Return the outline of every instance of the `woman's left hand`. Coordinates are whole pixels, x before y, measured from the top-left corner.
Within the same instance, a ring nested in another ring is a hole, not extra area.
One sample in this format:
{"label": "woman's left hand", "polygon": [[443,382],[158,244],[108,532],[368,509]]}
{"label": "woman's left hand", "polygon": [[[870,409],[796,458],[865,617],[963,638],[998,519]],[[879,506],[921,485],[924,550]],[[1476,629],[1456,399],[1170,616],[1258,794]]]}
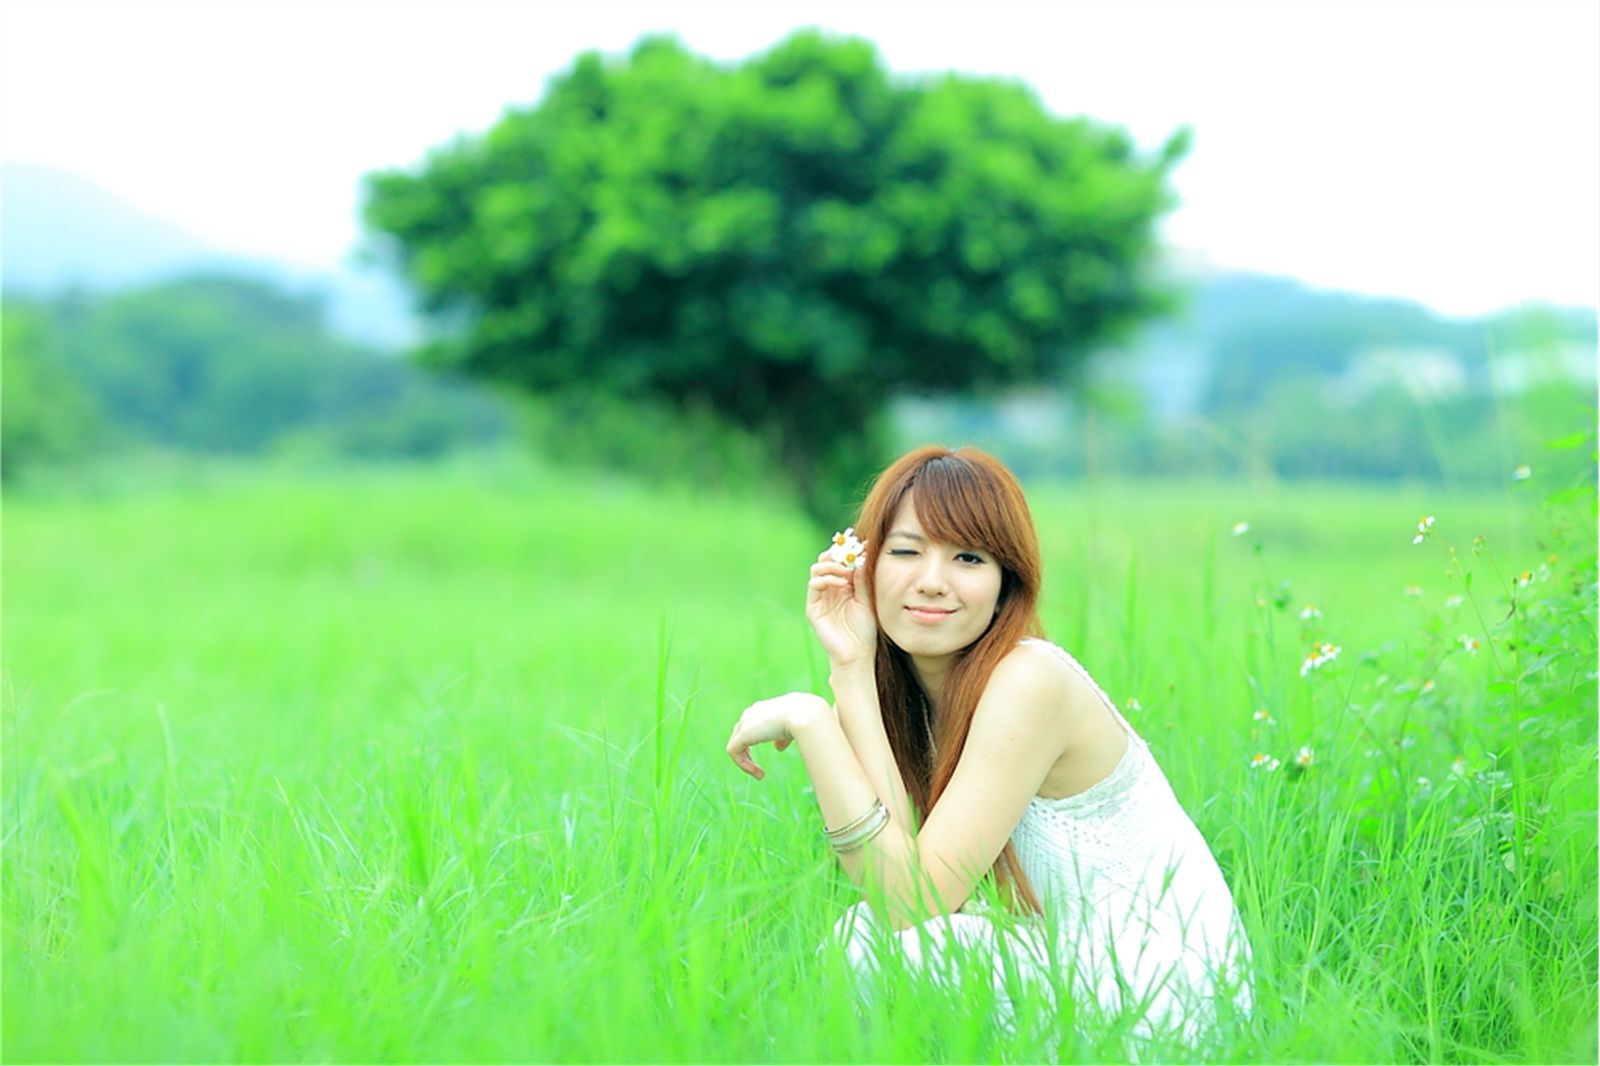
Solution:
{"label": "woman's left hand", "polygon": [[796,692],[760,701],[748,706],[735,724],[726,748],[728,754],[741,769],[759,780],[766,774],[750,757],[749,750],[756,744],[771,742],[780,752],[792,743],[798,729],[807,716],[823,713],[832,714],[831,705],[820,697],[810,693]]}

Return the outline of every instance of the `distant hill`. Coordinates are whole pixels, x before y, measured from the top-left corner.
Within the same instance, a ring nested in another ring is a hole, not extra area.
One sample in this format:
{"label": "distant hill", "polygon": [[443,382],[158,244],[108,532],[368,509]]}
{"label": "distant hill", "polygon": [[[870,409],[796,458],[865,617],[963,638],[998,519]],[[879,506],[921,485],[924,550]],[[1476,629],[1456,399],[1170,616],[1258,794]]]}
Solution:
{"label": "distant hill", "polygon": [[[1171,317],[1148,325],[1095,363],[1113,377],[1140,391],[1152,416],[1164,420],[1182,417],[1231,398],[1254,399],[1271,379],[1298,367],[1338,375],[1364,352],[1404,349],[1447,353],[1464,364],[1467,378],[1481,359],[1485,326],[1511,320],[1510,315],[1471,320],[1444,318],[1413,302],[1318,290],[1290,278],[1203,269],[1174,251],[1165,270],[1189,294],[1184,309]],[[422,331],[402,283],[375,271],[311,272],[213,247],[170,221],[141,211],[87,178],[51,167],[18,163],[0,167],[0,283],[8,293],[42,296],[72,285],[99,291],[137,287],[195,273],[229,273],[265,280],[302,294],[320,294],[333,329],[346,338],[393,351],[415,343]],[[1577,362],[1593,361],[1594,309],[1548,309],[1546,319]]]}
{"label": "distant hill", "polygon": [[351,270],[320,272],[302,270],[272,260],[239,255],[211,245],[171,221],[139,209],[93,181],[75,173],[36,164],[16,163],[0,167],[0,283],[7,293],[40,297],[69,287],[101,292],[136,287],[197,273],[235,274],[267,280],[299,292],[322,295],[332,329],[348,338],[381,348],[398,348],[413,342],[419,332],[402,287],[391,278]]}

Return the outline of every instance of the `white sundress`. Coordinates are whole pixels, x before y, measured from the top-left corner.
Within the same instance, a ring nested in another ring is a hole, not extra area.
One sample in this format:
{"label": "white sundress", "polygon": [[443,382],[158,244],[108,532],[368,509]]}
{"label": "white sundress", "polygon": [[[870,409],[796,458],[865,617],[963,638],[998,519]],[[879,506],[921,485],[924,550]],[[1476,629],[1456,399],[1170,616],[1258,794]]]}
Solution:
{"label": "white sundress", "polygon": [[973,904],[890,935],[863,902],[850,908],[834,927],[868,999],[880,952],[895,951],[914,969],[926,969],[953,942],[991,955],[997,1007],[1003,1025],[1016,1022],[1005,979],[1008,964],[1047,991],[1050,961],[1071,971],[1065,976],[1080,1012],[1085,1006],[1110,1015],[1132,1015],[1136,1034],[1169,1033],[1193,1042],[1213,1024],[1225,999],[1241,1014],[1251,1010],[1250,950],[1232,895],[1206,842],[1178,801],[1147,746],[1083,667],[1067,651],[1047,641],[1026,638],[1051,648],[1089,683],[1129,736],[1127,749],[1112,773],[1083,792],[1061,799],[1033,798],[1010,839],[1045,913],[1043,920],[1005,930]]}

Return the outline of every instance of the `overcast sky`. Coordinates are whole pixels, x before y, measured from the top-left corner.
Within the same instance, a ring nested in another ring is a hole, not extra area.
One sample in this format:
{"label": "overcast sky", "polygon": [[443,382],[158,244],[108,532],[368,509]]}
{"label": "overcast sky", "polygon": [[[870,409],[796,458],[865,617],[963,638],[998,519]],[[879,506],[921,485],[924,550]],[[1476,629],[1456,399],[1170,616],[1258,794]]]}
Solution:
{"label": "overcast sky", "polygon": [[1050,110],[1122,125],[1152,149],[1182,124],[1194,127],[1194,147],[1174,176],[1182,202],[1163,227],[1168,242],[1220,266],[1285,274],[1324,287],[1411,297],[1447,313],[1469,314],[1535,299],[1596,306],[1600,294],[1600,4],[1593,1],[1348,0],[967,2],[621,2],[210,0],[0,0],[0,162],[31,161],[71,169],[225,247],[320,267],[343,262],[358,238],[358,180],[365,171],[416,162],[429,147],[490,126],[505,107],[537,101],[545,81],[586,48],[620,53],[645,31],[674,31],[694,51],[732,61],[768,47],[794,28],[811,24],[872,39],[895,73],[952,69],[1020,78],[1035,87]]}

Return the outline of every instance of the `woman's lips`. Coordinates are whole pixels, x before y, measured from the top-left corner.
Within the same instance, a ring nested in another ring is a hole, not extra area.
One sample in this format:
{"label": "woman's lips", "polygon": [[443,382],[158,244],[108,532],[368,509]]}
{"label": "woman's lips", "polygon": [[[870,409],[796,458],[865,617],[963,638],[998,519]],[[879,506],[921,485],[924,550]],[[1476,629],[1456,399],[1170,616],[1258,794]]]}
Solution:
{"label": "woman's lips", "polygon": [[907,611],[914,620],[927,624],[935,624],[950,616],[954,611],[941,609],[928,609],[912,607],[907,607]]}

